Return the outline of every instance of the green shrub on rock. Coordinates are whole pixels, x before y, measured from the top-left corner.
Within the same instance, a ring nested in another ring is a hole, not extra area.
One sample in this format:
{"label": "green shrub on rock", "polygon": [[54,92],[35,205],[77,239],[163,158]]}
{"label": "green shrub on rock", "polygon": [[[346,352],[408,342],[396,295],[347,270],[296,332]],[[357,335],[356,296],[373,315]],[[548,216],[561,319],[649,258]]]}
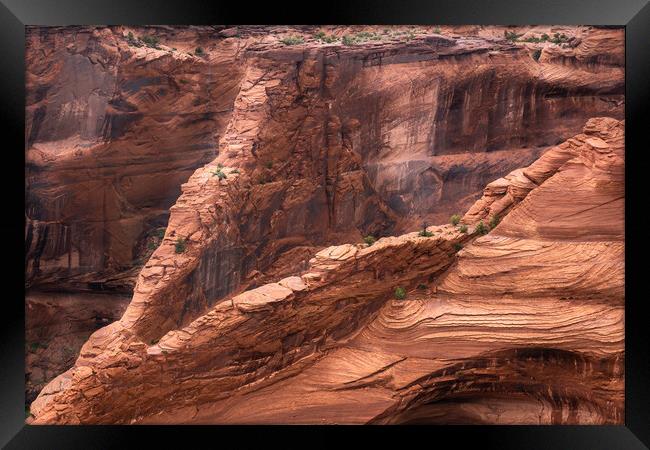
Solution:
{"label": "green shrub on rock", "polygon": [[423,227],[422,230],[417,234],[421,237],[432,237],[433,235],[433,233],[428,231],[427,228],[428,226],[426,222],[423,223]]}
{"label": "green shrub on rock", "polygon": [[304,43],[304,39],[302,37],[298,36],[289,36],[280,40],[283,44],[288,46],[300,44]]}
{"label": "green shrub on rock", "polygon": [[483,235],[487,234],[489,231],[488,227],[481,221],[475,228],[474,230],[475,232],[480,234]]}
{"label": "green shrub on rock", "polygon": [[175,243],[175,253],[180,254],[180,253],[184,253],[186,249],[186,243],[187,243],[186,239],[182,237],[178,237]]}
{"label": "green shrub on rock", "polygon": [[490,229],[494,229],[498,224],[500,221],[500,219],[498,215],[494,215],[491,219],[489,225]]}

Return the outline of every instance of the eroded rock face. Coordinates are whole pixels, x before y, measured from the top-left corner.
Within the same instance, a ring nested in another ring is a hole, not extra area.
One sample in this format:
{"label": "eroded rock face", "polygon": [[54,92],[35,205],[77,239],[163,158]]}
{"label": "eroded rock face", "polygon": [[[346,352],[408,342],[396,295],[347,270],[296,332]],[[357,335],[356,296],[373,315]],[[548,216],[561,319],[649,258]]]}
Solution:
{"label": "eroded rock face", "polygon": [[[479,283],[493,256],[529,253],[550,266],[560,253],[569,255],[562,275],[530,265],[530,281],[546,277],[540,288],[527,291],[548,297],[538,303],[555,309],[559,300],[543,290],[554,282],[584,295],[600,290],[605,298],[622,298],[621,248],[611,244],[623,235],[617,224],[622,192],[622,125],[615,119],[590,120],[583,133],[560,145],[593,115],[623,116],[622,30],[570,27],[571,45],[504,41],[502,31],[421,28],[410,38],[394,33],[356,45],[325,44],[304,27],[154,28],[145,31],[160,38],[159,48],[132,45],[126,28],[111,27],[54,33],[32,30],[28,38],[33,48],[45,48],[47,57],[28,61],[28,158],[26,246],[28,283],[76,290],[97,288],[129,292],[134,296],[121,320],[96,332],[85,345],[74,367],[48,385],[32,408],[37,423],[297,422],[437,421],[428,403],[458,402],[465,391],[418,390],[386,379],[405,367],[410,381],[446,370],[438,354],[392,352],[395,324],[415,319],[416,341],[426,342],[438,312],[426,305],[445,301],[475,304],[454,291],[454,286]],[[530,400],[542,383],[517,400],[521,414],[485,417],[487,407],[507,400],[472,370],[499,366],[489,377],[529,376],[531,357],[542,367],[557,365],[558,386],[577,375],[563,372],[580,361],[612,368],[604,378],[596,373],[594,384],[614,379],[613,391],[618,395],[622,343],[608,354],[595,355],[561,333],[549,348],[540,336],[537,349],[520,358],[514,338],[509,329],[485,346],[460,345],[458,378],[482,386],[457,421],[526,421],[539,412]],[[608,394],[586,400],[587,393],[550,394],[539,415],[543,423],[617,422],[621,404],[602,406]],[[430,238],[408,235],[381,241],[366,250],[352,244],[319,251],[330,244],[361,241],[361,236],[399,234],[425,222],[441,222],[471,206],[487,183],[501,176],[464,217],[469,233],[442,227]],[[524,308],[524,325],[538,320],[539,310],[529,309],[507,288],[521,261],[505,256],[506,275],[487,290],[498,299],[514,297],[495,322],[509,318],[508,308]],[[608,217],[597,232],[581,223],[595,219],[587,209],[576,212],[579,221],[551,199],[573,189],[582,192],[586,204]],[[460,252],[460,262],[438,279],[479,221],[514,216],[487,235],[496,239],[481,253],[483,237]],[[588,266],[590,257],[575,257],[576,248],[588,254],[606,254],[602,270],[614,269],[615,279],[592,285],[571,277]],[[428,288],[409,297],[425,304],[424,313],[409,302],[388,302],[397,283]],[[360,341],[383,320],[389,329],[369,351]],[[606,309],[604,326],[615,337],[620,313]],[[360,411],[354,386],[360,383],[373,400]],[[278,40],[288,33],[303,35],[305,43],[288,46]],[[569,420],[561,414],[568,401],[581,404]],[[291,392],[291,407],[273,393],[281,386]],[[129,387],[115,398],[106,394],[113,383]],[[574,236],[589,241],[579,248],[562,241]],[[335,26],[327,31],[340,35],[356,30]],[[256,392],[273,400],[264,406],[256,403]],[[548,318],[548,330],[556,330],[560,316]],[[521,31],[533,35],[551,30],[530,27]],[[446,331],[435,345],[446,349]],[[589,193],[582,184],[605,187]],[[179,401],[166,404],[160,399],[170,395]],[[555,191],[536,197],[543,186]],[[585,333],[579,321],[571,332]],[[249,406],[262,411],[251,419]],[[556,208],[551,219],[543,211]]]}
{"label": "eroded rock face", "polygon": [[[623,117],[623,31],[585,27],[557,28],[572,39],[568,44],[510,42],[503,39],[503,28],[468,30],[420,28],[407,32],[366,28],[332,27],[327,31],[339,36],[368,29],[378,36],[353,46],[315,40],[312,28],[250,27],[223,30],[211,27],[133,29],[124,27],[91,28],[30,28],[28,33],[26,158],[27,166],[26,278],[30,286],[53,284],[59,288],[131,291],[139,269],[151,253],[146,250],[148,235],[168,222],[168,211],[192,171],[212,160],[245,171],[263,198],[255,209],[243,211],[240,221],[249,228],[243,238],[262,248],[248,265],[262,271],[282,253],[296,246],[317,247],[350,240],[353,235],[402,233],[425,220],[440,223],[470,206],[486,183],[536,159],[547,148],[577,133],[589,116]],[[159,48],[134,44],[128,34],[157,37]],[[304,44],[284,46],[279,39],[289,33],[304,36]],[[554,31],[547,27],[527,28],[522,37]],[[530,55],[537,49],[541,55],[537,60]]]}
{"label": "eroded rock face", "polygon": [[[412,288],[419,280],[425,282],[440,273],[452,263],[456,245],[470,237],[448,226],[429,229],[432,237],[422,237],[415,233],[395,238],[383,238],[370,247],[349,244],[328,248],[316,254],[305,273],[247,291],[217,305],[185,327],[168,332],[157,341],[148,344],[137,339],[137,326],[131,325],[128,316],[96,332],[84,346],[75,367],[53,380],[30,408],[39,423],[125,423],[157,421],[178,410],[196,416],[196,399],[208,404],[243,389],[250,389],[269,376],[292,371],[349,339],[361,324],[367,323],[385,300],[391,296],[396,287]],[[120,394],[109,386],[131,386]]]}
{"label": "eroded rock face", "polygon": [[[488,235],[481,236],[471,224],[466,234],[456,226],[429,227],[427,237],[416,233],[381,240],[369,247],[347,244],[320,251],[304,273],[236,295],[230,300],[222,301],[185,327],[169,331],[154,344],[140,341],[137,328],[126,317],[94,334],[84,347],[75,367],[50,383],[31,407],[37,423],[552,423],[622,423],[623,406],[624,302],[623,206],[610,207],[623,199],[623,123],[609,118],[590,119],[582,133],[559,146],[567,157],[562,164],[553,150],[525,169],[537,183]],[[580,222],[589,233],[575,234],[561,217],[593,213],[603,220]],[[390,300],[394,286],[404,286],[409,293],[405,300]],[[547,233],[543,223],[563,223]],[[551,199],[557,207],[546,208]],[[122,386],[120,394],[112,386]]]}
{"label": "eroded rock face", "polygon": [[214,158],[218,140],[227,123],[241,74],[236,59],[239,50],[236,41],[216,40],[209,57],[199,57],[186,53],[206,39],[205,30],[176,31],[166,40],[166,30],[150,30],[165,40],[166,46],[157,48],[129,46],[125,28],[66,28],[29,28],[27,35],[26,204],[26,277],[28,285],[54,284],[57,288],[115,290],[130,293],[143,256],[138,247],[155,228],[166,225],[170,207],[179,195],[179,186],[196,169]]}

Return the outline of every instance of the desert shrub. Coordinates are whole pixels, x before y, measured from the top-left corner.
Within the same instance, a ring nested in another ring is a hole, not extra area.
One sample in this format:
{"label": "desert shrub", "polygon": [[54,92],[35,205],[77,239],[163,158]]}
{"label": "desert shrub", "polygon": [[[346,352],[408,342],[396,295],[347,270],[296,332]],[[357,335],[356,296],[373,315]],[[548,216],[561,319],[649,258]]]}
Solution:
{"label": "desert shrub", "polygon": [[356,43],[354,37],[353,37],[349,35],[344,35],[342,38],[342,43],[345,45],[353,45]]}
{"label": "desert shrub", "polygon": [[532,56],[534,60],[539,61],[539,60],[541,56],[541,49],[538,49],[534,51]]}
{"label": "desert shrub", "polygon": [[512,31],[505,30],[504,33],[504,35],[505,39],[511,42],[515,42],[523,35],[521,34],[517,34],[516,32]]}
{"label": "desert shrub", "polygon": [[569,39],[565,34],[555,33],[554,32],[553,38],[548,39],[550,42],[557,45],[565,43],[569,41]]}
{"label": "desert shrub", "polygon": [[402,287],[397,287],[395,290],[394,294],[396,299],[401,300],[405,299],[406,297],[406,292],[404,288]]}
{"label": "desert shrub", "polygon": [[460,223],[461,217],[457,214],[455,214],[450,217],[450,223],[454,226],[458,225],[459,221]]}
{"label": "desert shrub", "polygon": [[426,222],[424,222],[422,226],[423,227],[418,234],[421,237],[432,237],[433,235],[433,233],[428,231],[427,228],[428,226]]}
{"label": "desert shrub", "polygon": [[487,234],[489,230],[488,229],[486,225],[481,221],[480,221],[478,225],[477,224],[474,231],[479,234],[483,235]]}
{"label": "desert shrub", "polygon": [[298,36],[289,36],[280,40],[283,44],[288,46],[300,44],[304,43],[304,39],[302,37]]}
{"label": "desert shrub", "polygon": [[332,43],[338,41],[338,38],[334,35],[327,35],[324,31],[320,31],[314,35],[315,39],[325,43]]}
{"label": "desert shrub", "polygon": [[548,41],[550,38],[548,34],[544,33],[541,36],[541,40],[544,42]]}
{"label": "desert shrub", "polygon": [[373,245],[376,241],[376,239],[374,236],[370,235],[363,237],[364,242],[369,246]]}
{"label": "desert shrub", "polygon": [[380,40],[381,36],[376,33],[372,32],[363,31],[358,33],[354,36],[354,40],[357,42],[365,42],[371,40]]}
{"label": "desert shrub", "polygon": [[260,176],[258,179],[258,184],[263,185],[267,183],[267,181],[265,177],[264,176]]}
{"label": "desert shrub", "polygon": [[227,178],[226,174],[223,172],[221,168],[217,168],[217,170],[212,172],[213,177],[214,176],[217,176],[219,180],[222,180]]}
{"label": "desert shrub", "polygon": [[222,163],[218,163],[217,166],[218,169],[222,169],[224,167]]}
{"label": "desert shrub", "polygon": [[468,229],[467,225],[464,224],[460,226],[459,231],[462,233],[467,233]]}
{"label": "desert shrub", "polygon": [[433,30],[434,33],[439,34],[441,33],[441,28],[439,27],[435,27]]}
{"label": "desert shrub", "polygon": [[147,47],[154,48],[158,49],[159,39],[155,36],[146,35],[140,38],[141,40]]}
{"label": "desert shrub", "polygon": [[454,243],[454,249],[457,253],[459,251],[463,248],[462,244],[458,243]]}
{"label": "desert shrub", "polygon": [[153,241],[149,241],[147,244],[147,248],[150,250],[154,250],[159,246]]}
{"label": "desert shrub", "polygon": [[339,40],[338,39],[335,35],[331,34],[333,35],[325,36],[322,40],[323,42],[328,43],[333,43]]}
{"label": "desert shrub", "polygon": [[494,215],[491,219],[489,223],[489,225],[490,229],[494,229],[498,224],[500,221],[500,219],[498,215]]}
{"label": "desert shrub", "polygon": [[164,238],[165,233],[166,229],[164,228],[160,228],[156,230],[156,236],[161,239]]}
{"label": "desert shrub", "polygon": [[197,47],[194,52],[194,54],[200,56],[204,55],[204,51],[202,47]]}
{"label": "desert shrub", "polygon": [[184,253],[186,249],[186,243],[187,243],[185,238],[179,236],[176,240],[175,245],[175,253],[180,254],[180,253]]}
{"label": "desert shrub", "polygon": [[267,169],[271,169],[273,166],[273,161],[271,160],[266,162],[265,161],[264,165]]}
{"label": "desert shrub", "polygon": [[428,287],[424,284],[418,284],[417,289],[420,290],[426,290],[427,288]]}
{"label": "desert shrub", "polygon": [[538,43],[542,42],[542,39],[538,37],[534,36],[531,36],[522,40],[525,42],[534,43]]}
{"label": "desert shrub", "polygon": [[232,170],[231,173],[238,174],[241,172],[236,168]]}
{"label": "desert shrub", "polygon": [[142,47],[143,44],[137,39],[135,37],[132,32],[129,32],[127,35],[126,40],[127,38],[127,42],[130,46],[139,47],[137,48]]}

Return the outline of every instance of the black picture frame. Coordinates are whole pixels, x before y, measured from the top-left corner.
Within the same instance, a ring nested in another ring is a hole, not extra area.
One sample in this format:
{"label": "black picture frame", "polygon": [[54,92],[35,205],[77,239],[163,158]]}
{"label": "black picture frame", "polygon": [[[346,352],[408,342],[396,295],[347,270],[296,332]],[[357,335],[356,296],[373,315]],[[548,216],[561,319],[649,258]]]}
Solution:
{"label": "black picture frame", "polygon": [[[372,1],[255,3],[158,0],[0,0],[0,79],[2,83],[0,110],[2,124],[8,125],[3,137],[4,170],[2,174],[4,215],[0,228],[5,254],[2,310],[4,317],[0,343],[1,373],[0,444],[9,448],[99,448],[128,447],[141,438],[153,447],[158,441],[167,447],[178,441],[189,448],[196,439],[206,439],[214,445],[241,448],[267,446],[269,440],[282,440],[285,445],[306,447],[339,445],[350,438],[346,435],[362,433],[387,444],[392,440],[397,445],[442,445],[457,448],[469,443],[481,448],[520,449],[634,449],[650,447],[650,340],[643,290],[643,233],[634,233],[643,226],[644,182],[644,153],[649,152],[647,127],[650,92],[650,3],[646,0],[556,0],[536,1],[532,0]],[[614,25],[626,27],[626,233],[632,245],[626,245],[625,360],[625,426],[474,426],[402,427],[260,427],[216,426],[189,427],[67,426],[28,426],[24,424],[24,271],[18,262],[24,235],[24,177],[19,168],[24,159],[25,91],[24,75],[25,25],[94,25],[196,24],[557,24]],[[233,437],[238,444],[225,444]]]}

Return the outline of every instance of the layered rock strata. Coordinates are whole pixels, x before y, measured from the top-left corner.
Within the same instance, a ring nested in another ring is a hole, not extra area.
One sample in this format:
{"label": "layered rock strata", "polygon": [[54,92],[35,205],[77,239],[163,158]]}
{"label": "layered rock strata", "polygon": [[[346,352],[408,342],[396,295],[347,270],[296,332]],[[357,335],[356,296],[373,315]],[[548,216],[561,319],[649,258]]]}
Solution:
{"label": "layered rock strata", "polygon": [[[440,221],[471,206],[486,183],[536,159],[550,146],[577,132],[588,117],[601,114],[623,117],[623,31],[589,27],[557,28],[571,37],[566,45],[503,40],[503,30],[418,27],[410,32],[348,27],[324,27],[335,36],[372,31],[374,38],[348,46],[317,39],[309,27],[151,28],[100,27],[72,29],[30,29],[29,36],[28,55],[26,273],[28,286],[75,291],[97,290],[130,293],[135,285],[132,301],[121,322],[138,341],[150,345],[172,330],[183,328],[215,306],[246,290],[308,269],[308,259],[329,244],[360,241],[361,236],[399,234],[427,222]],[[506,197],[473,208],[466,223],[504,215],[533,188],[513,172],[505,183],[517,178]],[[128,34],[155,36],[161,43],[154,46],[134,45]],[[555,31],[546,27],[514,29],[525,37]],[[280,40],[288,35],[300,35],[304,42],[288,46]],[[491,186],[497,198],[502,187]]]}
{"label": "layered rock strata", "polygon": [[[307,227],[288,230],[286,241],[261,259],[264,267],[292,246],[321,246],[349,240],[350,232],[383,234],[408,230],[425,220],[436,223],[469,207],[484,184],[534,160],[547,148],[576,133],[589,117],[597,115],[623,116],[623,31],[585,27],[557,28],[571,38],[567,44],[529,43],[522,39],[554,31],[546,28],[514,29],[523,35],[517,43],[503,40],[503,28],[473,30],[477,34],[463,37],[463,29],[422,27],[407,31],[395,29],[331,27],[325,30],[340,38],[331,44],[314,38],[314,30],[302,27],[241,28],[226,32],[208,27],[131,29],[126,27],[28,29],[26,158],[27,170],[26,274],[29,285],[55,284],[59,288],[131,291],[140,266],[149,258],[145,243],[150,233],[168,222],[168,209],[180,194],[180,186],[196,168],[212,160],[234,167],[251,169],[252,183],[262,185],[285,178],[312,216],[281,218]],[[375,32],[373,39],[342,46],[342,34]],[[134,43],[127,34],[157,38],[156,48]],[[245,92],[262,102],[264,111],[252,112],[243,96]],[[305,42],[287,46],[280,40],[290,33],[301,36]],[[540,50],[537,61],[530,53]]]}
{"label": "layered rock strata", "polygon": [[[431,237],[422,237],[417,233],[381,240],[369,247],[349,244],[325,249],[314,256],[308,272],[250,290],[219,303],[185,327],[169,331],[154,343],[141,342],[127,317],[96,332],[84,346],[74,368],[53,380],[32,405],[30,410],[37,418],[36,423],[123,423],[146,422],[180,408],[187,413],[197,414],[197,398],[206,404],[228,397],[232,392],[252,389],[268,377],[281,378],[292,369],[320,356],[352,337],[364,323],[368,322],[397,287],[411,288],[419,282],[428,282],[451,264],[458,245],[470,236],[448,226],[430,228]],[[130,387],[119,393],[114,390],[117,386]]]}
{"label": "layered rock strata", "polygon": [[[127,316],[91,336],[74,368],[50,383],[31,407],[37,423],[486,423],[605,424],[622,423],[624,360],[624,245],[623,212],[624,123],[607,117],[589,120],[582,133],[553,149],[521,171],[534,185],[523,195],[519,177],[506,177],[519,200],[499,211],[505,216],[483,237],[472,224],[465,233],[455,226],[429,228],[429,238],[418,233],[383,239],[367,248],[351,245],[332,247],[317,254],[306,273],[253,289],[219,303],[185,327],[168,331],[155,343],[143,342]],[[488,216],[491,206],[508,194],[510,187],[496,192],[492,185],[464,219],[469,223]],[[396,284],[408,290],[406,300],[389,299]]]}

